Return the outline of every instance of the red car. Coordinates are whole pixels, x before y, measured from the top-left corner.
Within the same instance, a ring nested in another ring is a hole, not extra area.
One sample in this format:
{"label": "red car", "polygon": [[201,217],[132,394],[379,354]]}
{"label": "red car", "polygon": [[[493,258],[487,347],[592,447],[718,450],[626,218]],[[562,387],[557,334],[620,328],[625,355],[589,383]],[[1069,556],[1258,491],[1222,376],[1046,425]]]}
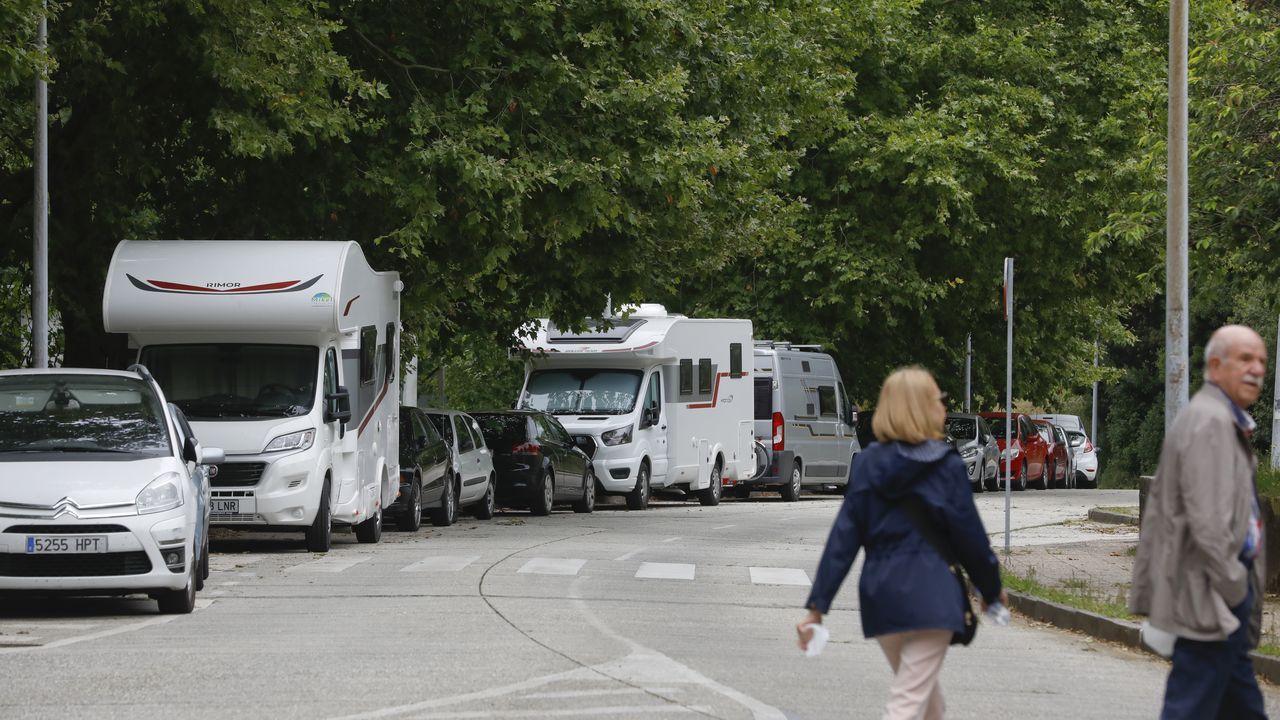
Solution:
{"label": "red car", "polygon": [[1030,417],[1021,413],[1012,413],[1013,427],[1011,456],[1007,462],[1005,413],[1001,412],[985,412],[980,414],[988,423],[1000,449],[999,473],[1001,487],[1012,473],[1014,490],[1024,490],[1030,485],[1045,490],[1048,480],[1048,445],[1033,424]]}
{"label": "red car", "polygon": [[1032,419],[1033,423],[1048,446],[1047,457],[1048,470],[1047,475],[1049,486],[1054,487],[1067,488],[1070,470],[1071,450],[1060,430],[1055,432],[1055,427],[1050,421],[1043,419]]}

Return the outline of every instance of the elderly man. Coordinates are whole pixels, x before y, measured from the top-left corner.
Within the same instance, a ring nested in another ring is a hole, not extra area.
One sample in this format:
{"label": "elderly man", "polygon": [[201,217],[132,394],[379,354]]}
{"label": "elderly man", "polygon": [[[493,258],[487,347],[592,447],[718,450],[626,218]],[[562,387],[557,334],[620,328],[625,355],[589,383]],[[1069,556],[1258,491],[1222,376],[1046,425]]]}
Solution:
{"label": "elderly man", "polygon": [[1132,612],[1148,616],[1151,625],[1176,636],[1161,718],[1265,718],[1265,708],[1248,653],[1258,642],[1262,607],[1262,528],[1255,486],[1257,464],[1249,442],[1255,424],[1246,411],[1258,399],[1266,369],[1266,350],[1260,335],[1245,326],[1226,326],[1215,331],[1205,349],[1205,384],[1178,415],[1164,439],[1156,477],[1148,497],[1134,569],[1129,605]]}

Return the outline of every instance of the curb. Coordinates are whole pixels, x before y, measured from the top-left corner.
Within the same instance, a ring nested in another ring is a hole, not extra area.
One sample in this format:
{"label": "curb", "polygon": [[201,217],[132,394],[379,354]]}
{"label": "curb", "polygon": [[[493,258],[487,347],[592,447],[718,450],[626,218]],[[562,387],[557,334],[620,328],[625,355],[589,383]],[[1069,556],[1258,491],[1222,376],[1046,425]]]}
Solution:
{"label": "curb", "polygon": [[[1091,612],[1071,607],[1033,596],[1006,589],[1011,609],[1020,615],[1064,629],[1081,632],[1095,638],[1120,644],[1156,657],[1161,657],[1140,643],[1138,623],[1110,618]],[[1250,654],[1254,670],[1258,677],[1272,684],[1280,684],[1280,658],[1252,652]]]}
{"label": "curb", "polygon": [[1088,519],[1097,522],[1113,524],[1139,526],[1139,518],[1133,516],[1102,510],[1098,508],[1093,508],[1088,511],[1087,515]]}

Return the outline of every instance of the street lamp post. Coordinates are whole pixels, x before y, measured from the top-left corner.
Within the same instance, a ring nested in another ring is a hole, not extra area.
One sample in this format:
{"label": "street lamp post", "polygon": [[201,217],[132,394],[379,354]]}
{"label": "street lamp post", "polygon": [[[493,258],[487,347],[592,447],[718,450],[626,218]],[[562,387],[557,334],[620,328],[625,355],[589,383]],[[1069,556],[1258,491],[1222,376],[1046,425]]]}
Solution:
{"label": "street lamp post", "polygon": [[[33,366],[37,368],[48,367],[48,190],[47,176],[48,164],[47,84],[42,71],[36,78],[36,93],[37,115],[34,155],[34,196],[32,284],[31,302],[32,324],[31,346]],[[37,47],[42,52],[47,48],[47,4],[38,24]]]}
{"label": "street lamp post", "polygon": [[1168,134],[1167,146],[1168,168],[1167,207],[1165,413],[1165,430],[1169,428],[1177,414],[1188,402],[1189,389],[1188,366],[1188,294],[1187,279],[1188,251],[1187,66],[1188,0],[1170,0],[1170,20]]}

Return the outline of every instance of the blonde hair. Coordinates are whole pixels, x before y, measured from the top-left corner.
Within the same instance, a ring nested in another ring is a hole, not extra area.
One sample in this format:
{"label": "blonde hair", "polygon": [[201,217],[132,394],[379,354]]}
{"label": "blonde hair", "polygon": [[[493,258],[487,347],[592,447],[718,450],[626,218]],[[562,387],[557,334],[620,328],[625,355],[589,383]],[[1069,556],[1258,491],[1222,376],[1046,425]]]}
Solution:
{"label": "blonde hair", "polygon": [[934,406],[939,402],[940,391],[932,375],[922,367],[913,366],[897,369],[888,376],[882,386],[872,423],[872,429],[879,442],[899,441],[911,444],[917,444],[929,439],[942,439],[945,435]]}

